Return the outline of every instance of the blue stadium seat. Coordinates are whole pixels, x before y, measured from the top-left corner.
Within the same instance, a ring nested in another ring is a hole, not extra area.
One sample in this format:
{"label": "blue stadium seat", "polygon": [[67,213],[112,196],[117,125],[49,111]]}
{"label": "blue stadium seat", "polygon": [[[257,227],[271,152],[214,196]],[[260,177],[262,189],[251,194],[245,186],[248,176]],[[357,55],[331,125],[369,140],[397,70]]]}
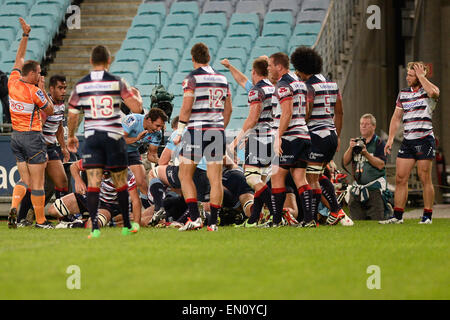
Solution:
{"label": "blue stadium seat", "polygon": [[287,39],[289,39],[292,33],[290,28],[285,25],[281,24],[268,24],[263,26],[262,36],[283,36]]}
{"label": "blue stadium seat", "polygon": [[1,58],[2,63],[14,63],[16,58],[16,52],[12,51],[7,51],[2,53],[2,60]]}
{"label": "blue stadium seat", "polygon": [[194,16],[183,14],[170,14],[166,17],[164,26],[187,26],[191,32],[195,27],[196,23],[196,22],[193,17]]}
{"label": "blue stadium seat", "polygon": [[43,15],[35,15],[28,18],[27,19],[27,23],[31,26],[32,30],[34,28],[43,28],[48,31],[48,32],[51,38],[52,36],[56,34],[59,24],[55,24],[57,23],[52,20],[54,19],[49,19],[49,16]]}
{"label": "blue stadium seat", "polygon": [[301,10],[304,11],[313,11],[320,10],[324,11],[328,10],[329,4],[330,4],[330,0],[304,0],[301,6]]}
{"label": "blue stadium seat", "polygon": [[172,62],[173,61],[168,61],[158,60],[160,61],[152,60],[148,60],[145,64],[142,72],[144,73],[153,72],[157,72],[161,67],[161,72],[162,74],[166,74],[170,79],[174,73],[174,66]]}
{"label": "blue stadium seat", "polygon": [[320,31],[322,24],[320,23],[315,22],[313,23],[300,23],[296,25],[292,34],[292,36],[305,35],[317,35]]}
{"label": "blue stadium seat", "polygon": [[198,24],[199,26],[210,25],[217,25],[221,26],[224,31],[226,30],[228,23],[226,14],[222,12],[218,13],[206,13],[200,14]]}
{"label": "blue stadium seat", "polygon": [[[233,107],[242,108],[247,108],[244,110],[247,110],[248,104],[248,97],[245,95],[236,95],[233,100],[232,105],[233,103]],[[234,113],[234,110],[233,111]]]}
{"label": "blue stadium seat", "polygon": [[192,61],[184,60],[183,60],[179,63],[177,71],[183,73],[185,73],[186,75],[192,71],[194,70],[194,69]]}
{"label": "blue stadium seat", "polygon": [[26,17],[28,16],[29,8],[26,3],[11,3],[3,5],[0,8],[1,15],[15,16],[20,17]]}
{"label": "blue stadium seat", "polygon": [[182,72],[175,72],[172,78],[172,84],[177,84],[181,85],[184,79],[186,78],[187,74],[188,73]]}
{"label": "blue stadium seat", "polygon": [[183,94],[183,89],[181,85],[182,84],[173,84],[173,83],[169,86],[168,91],[171,93],[175,95],[173,96],[182,96]]}
{"label": "blue stadium seat", "polygon": [[258,34],[257,30],[250,25],[241,25],[235,24],[229,26],[227,34],[227,37],[245,37],[249,39],[253,44],[253,42],[256,38]]}
{"label": "blue stadium seat", "polygon": [[154,48],[150,53],[149,57],[148,58],[149,61],[170,61],[174,66],[177,65],[178,61],[179,61],[179,57],[178,53],[176,49],[162,49]]}
{"label": "blue stadium seat", "polygon": [[300,7],[299,4],[301,4],[297,1],[287,0],[272,0],[270,4],[269,5],[268,10],[269,12],[274,11],[290,11],[294,17],[295,16],[296,16],[298,11],[300,11]]}
{"label": "blue stadium seat", "polygon": [[[25,58],[26,60],[30,59],[32,60],[36,60],[40,62],[44,56],[47,48],[44,48],[41,43],[40,40],[28,40],[27,47],[26,55]],[[20,41],[16,41],[11,44],[10,51],[16,53],[18,49]]]}
{"label": "blue stadium seat", "polygon": [[10,62],[0,62],[0,70],[9,75],[11,72],[14,65],[14,63]]}
{"label": "blue stadium seat", "polygon": [[226,14],[227,18],[228,19],[229,19],[234,10],[232,3],[229,1],[208,1],[204,4],[203,9],[203,13],[217,13],[222,12]]}
{"label": "blue stadium seat", "polygon": [[247,64],[246,73],[250,72],[252,68],[252,64],[255,59],[263,55],[269,56],[275,53],[280,52],[278,48],[279,47],[257,47],[255,46],[252,50],[250,54],[250,57]]}
{"label": "blue stadium seat", "polygon": [[303,36],[295,36],[290,39],[288,46],[288,52],[289,54],[294,51],[296,47],[300,46],[304,46],[311,47],[313,46],[318,36],[314,35],[305,35]]}
{"label": "blue stadium seat", "polygon": [[[222,47],[218,52],[216,58],[216,60],[228,59],[234,66],[240,70],[244,64],[244,67],[247,61],[248,55],[245,50],[246,49],[240,48],[226,48]],[[241,68],[239,68],[235,65],[235,61],[240,61],[241,67]]]}
{"label": "blue stadium seat", "polygon": [[[137,81],[137,84],[141,85],[146,84],[158,84],[159,82],[159,74],[155,71],[151,71],[153,72],[142,72]],[[161,73],[161,84],[162,84],[166,87],[167,87],[170,81],[169,76],[165,73]]]}
{"label": "blue stadium seat", "polygon": [[4,51],[8,49],[13,41],[16,39],[16,32],[11,28],[0,28],[0,40],[2,44],[2,45],[0,48],[3,48],[0,51]]}
{"label": "blue stadium seat", "polygon": [[149,40],[144,38],[145,39],[126,39],[122,44],[121,49],[126,50],[131,50],[129,49],[138,50],[142,50],[147,56],[151,48],[150,42]]}
{"label": "blue stadium seat", "polygon": [[165,38],[175,38],[179,40],[179,41],[183,40],[183,48],[190,38],[191,34],[189,29],[188,26],[166,26],[164,27],[163,27],[160,34],[160,38],[164,39]]}
{"label": "blue stadium seat", "polygon": [[[224,66],[220,63],[221,59],[216,59],[214,63],[212,64],[212,68],[216,70],[218,72],[223,73],[221,74],[229,73],[229,70]],[[229,59],[231,64],[239,70],[241,70],[243,69],[243,65],[241,61],[238,59]],[[228,80],[232,80],[234,82],[235,82],[234,78],[231,76],[232,77]]]}
{"label": "blue stadium seat", "polygon": [[151,42],[149,43],[153,44],[157,38],[157,30],[156,26],[148,26],[144,27],[138,26],[137,27],[133,27],[128,30],[126,37],[126,39],[139,39],[146,38]]}
{"label": "blue stadium seat", "polygon": [[147,56],[144,51],[140,50],[136,50],[130,49],[131,50],[126,50],[120,49],[116,54],[114,60],[115,62],[126,61],[134,61],[138,62],[139,66],[142,66],[147,59]]}
{"label": "blue stadium seat", "polygon": [[239,85],[237,88],[236,93],[234,97],[235,99],[236,97],[241,95],[246,97],[246,98],[248,97],[248,93],[247,92],[243,87]]}
{"label": "blue stadium seat", "polygon": [[174,59],[174,61],[178,62],[179,56],[183,53],[184,47],[185,49],[183,42],[178,38],[166,38],[162,39],[160,38],[155,43],[154,49],[174,49],[177,51],[178,55],[177,59]]}
{"label": "blue stadium seat", "polygon": [[124,78],[124,79],[130,86],[134,86],[136,79],[133,73],[131,72],[124,71],[122,72],[118,72],[112,73],[115,75],[119,77]]}
{"label": "blue stadium seat", "polygon": [[227,127],[226,130],[232,130],[237,131],[241,129],[243,124],[243,121],[240,119],[230,119],[230,122],[229,122]]}
{"label": "blue stadium seat", "polygon": [[249,109],[247,108],[242,107],[238,107],[238,108],[233,109],[231,117],[233,119],[239,119],[243,120],[247,119],[249,113]]}
{"label": "blue stadium seat", "polygon": [[287,41],[285,37],[283,36],[262,36],[257,39],[256,39],[254,47],[262,48],[269,47],[278,47],[280,52],[281,51],[285,51],[287,47]]}
{"label": "blue stadium seat", "polygon": [[179,2],[175,2],[171,5],[170,12],[172,14],[178,13],[181,14],[189,14],[193,16],[195,18],[197,18],[199,14],[199,8],[197,3],[195,2],[181,1]]}
{"label": "blue stadium seat", "polygon": [[58,7],[59,10],[63,10],[65,12],[70,3],[70,0],[37,0],[35,4],[36,5],[52,5]]}
{"label": "blue stadium seat", "polygon": [[137,15],[159,15],[163,20],[166,15],[166,7],[164,3],[154,3],[156,2],[151,3],[147,3],[143,2],[138,8]]}
{"label": "blue stadium seat", "polygon": [[257,13],[261,19],[265,18],[264,17],[266,12],[266,8],[264,3],[260,1],[256,0],[244,0],[237,2],[235,13]]}
{"label": "blue stadium seat", "polygon": [[195,29],[193,37],[195,38],[202,37],[216,37],[219,42],[223,39],[224,35],[224,32],[221,26],[215,25],[208,25],[210,26],[202,25],[204,26],[199,26]]}
{"label": "blue stadium seat", "polygon": [[183,97],[181,96],[176,96],[172,101],[174,108],[173,107],[172,117],[177,116],[178,116],[180,112],[183,99]]}
{"label": "blue stadium seat", "polygon": [[296,20],[296,24],[303,23],[305,22],[310,23],[317,22],[322,23],[325,17],[326,13],[325,11],[300,11],[297,16]]}
{"label": "blue stadium seat", "polygon": [[141,69],[138,61],[119,61],[119,62],[115,62],[111,65],[110,72],[114,74],[118,72],[128,72],[133,74],[133,78],[136,79],[136,78],[139,74],[141,71]]}
{"label": "blue stadium seat", "polygon": [[0,33],[2,28],[3,29],[9,28],[15,31],[13,32],[16,33],[17,33],[21,27],[18,17],[14,16],[5,16],[0,13]]}
{"label": "blue stadium seat", "polygon": [[246,54],[249,54],[252,48],[252,43],[246,40],[245,38],[241,37],[232,37],[228,38],[228,37],[222,40],[222,48],[242,48],[245,50]]}
{"label": "blue stadium seat", "polygon": [[267,13],[264,19],[264,26],[265,26],[269,24],[282,24],[286,25],[291,29],[292,27],[294,18],[291,12],[285,11],[273,11]]}
{"label": "blue stadium seat", "polygon": [[36,0],[4,0],[3,4],[5,5],[18,4],[25,4],[29,10],[34,4],[35,4]]}
{"label": "blue stadium seat", "polygon": [[57,7],[51,4],[44,4],[42,5],[34,5],[31,9],[29,13],[29,16],[33,17],[34,16],[44,16],[50,18],[51,16],[53,20],[59,27],[59,24],[62,20],[65,13],[65,10],[64,12]]}
{"label": "blue stadium seat", "polygon": [[142,97],[150,97],[154,86],[152,85],[136,85],[136,87],[139,91]]}
{"label": "blue stadium seat", "polygon": [[[52,39],[49,35],[45,28],[33,28],[30,33],[29,40],[36,40],[40,42],[45,49],[51,44]],[[22,38],[22,33],[18,32],[16,37],[16,41],[20,41]]]}
{"label": "blue stadium seat", "polygon": [[231,17],[230,21],[230,25],[238,24],[239,25],[243,25],[252,24],[256,30],[259,30],[260,22],[260,20],[257,14],[258,13],[234,13]]}
{"label": "blue stadium seat", "polygon": [[[219,46],[219,42],[217,38],[215,37],[202,36],[198,37],[193,37],[189,42],[185,50],[189,50],[189,60],[191,60],[190,51],[193,45],[197,43],[201,42],[208,46],[210,53],[211,60],[214,58],[218,50]],[[185,54],[182,56],[185,57]]]}
{"label": "blue stadium seat", "polygon": [[133,20],[131,27],[144,27],[155,26],[158,33],[161,28],[163,24],[163,20],[160,15],[153,15],[150,19],[149,16],[143,15],[136,15]]}

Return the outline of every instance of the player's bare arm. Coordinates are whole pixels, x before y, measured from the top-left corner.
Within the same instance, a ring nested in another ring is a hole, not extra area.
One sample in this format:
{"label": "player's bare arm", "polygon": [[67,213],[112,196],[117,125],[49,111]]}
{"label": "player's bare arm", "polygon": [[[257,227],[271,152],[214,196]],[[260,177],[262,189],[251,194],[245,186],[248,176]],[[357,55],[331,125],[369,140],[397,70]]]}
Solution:
{"label": "player's bare arm", "polygon": [[281,144],[281,140],[284,133],[287,129],[291,120],[293,112],[293,104],[292,99],[289,99],[285,100],[280,103],[281,109],[281,113],[280,122],[276,138],[275,139],[274,149],[277,154],[280,155],[282,154]]}
{"label": "player's bare arm", "polygon": [[224,108],[223,116],[224,120],[224,128],[226,128],[230,120],[232,112],[232,104],[231,97],[232,96],[228,95],[225,101]]}
{"label": "player's bare arm", "polygon": [[403,115],[403,111],[400,107],[396,107],[393,115],[391,119],[389,130],[389,137],[384,150],[385,155],[390,154],[394,138],[402,120]]}
{"label": "player's bare arm", "polygon": [[182,105],[180,112],[178,125],[177,130],[178,135],[175,137],[173,141],[175,145],[179,144],[182,135],[187,123],[188,123],[190,118],[195,98],[194,91],[192,90],[186,90],[184,93]]}
{"label": "player's bare arm", "polygon": [[228,69],[235,80],[241,87],[245,88],[245,84],[247,83],[248,79],[244,74],[230,63],[228,59],[224,59],[219,62]]}
{"label": "player's bare arm", "polygon": [[48,116],[52,115],[54,112],[54,106],[52,101],[47,94],[46,90],[45,89],[45,77],[41,76],[39,80],[38,86],[44,95],[47,101],[47,105],[42,109],[41,110]]}
{"label": "player's bare arm", "polygon": [[428,80],[425,75],[426,75],[423,65],[419,64],[415,64],[413,68],[415,69],[416,75],[422,86],[427,93],[429,97],[435,99],[439,98],[440,92],[439,88]]}
{"label": "player's bare arm", "polygon": [[130,97],[123,99],[124,102],[130,110],[134,113],[141,113],[142,111],[142,98],[139,92],[136,88],[132,87],[131,90],[133,93],[134,94]]}
{"label": "player's bare arm", "polygon": [[13,69],[17,69],[22,70],[22,68],[24,64],[26,51],[28,40],[29,35],[31,31],[31,27],[26,23],[24,19],[20,17],[19,20],[20,23],[22,28],[23,34],[22,38],[19,44],[18,50],[17,50],[15,63],[13,67]]}
{"label": "player's bare arm", "polygon": [[247,135],[249,130],[255,127],[257,123],[261,113],[262,108],[262,104],[261,102],[257,102],[250,105],[249,112],[248,116],[244,123],[242,128],[236,137],[232,142],[230,146],[232,150],[236,148],[241,140],[242,139]]}

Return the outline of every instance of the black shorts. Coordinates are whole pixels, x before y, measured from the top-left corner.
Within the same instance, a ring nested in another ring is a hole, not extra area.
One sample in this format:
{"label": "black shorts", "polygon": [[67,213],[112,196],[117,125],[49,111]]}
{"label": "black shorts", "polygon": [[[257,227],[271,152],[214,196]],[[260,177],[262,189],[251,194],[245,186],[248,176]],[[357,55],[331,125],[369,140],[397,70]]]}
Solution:
{"label": "black shorts", "polygon": [[433,136],[430,135],[422,139],[418,139],[410,140],[404,139],[401,145],[398,153],[398,157],[401,158],[420,160],[433,160],[435,157],[436,147],[435,140]]}
{"label": "black shorts", "polygon": [[189,129],[183,134],[180,155],[198,164],[204,155],[206,162],[222,161],[225,154],[226,140],[224,130],[211,129],[209,130],[201,130]]}
{"label": "black shorts", "polygon": [[48,145],[47,146],[47,151],[48,159],[49,161],[58,160],[63,160],[63,158],[60,146],[58,146],[55,144],[50,144]]}
{"label": "black shorts", "polygon": [[245,164],[257,167],[266,167],[270,165],[272,161],[274,155],[273,150],[273,136],[264,136],[258,137],[255,135],[250,135],[247,140],[245,146]]}
{"label": "black shorts", "polygon": [[187,209],[187,206],[185,201],[183,197],[173,192],[169,191],[163,201],[163,206],[167,214],[167,217],[171,217],[173,221],[175,221],[179,219],[184,213]]}
{"label": "black shorts", "polygon": [[111,218],[115,218],[114,217],[119,215],[122,214],[120,208],[118,204],[111,204],[100,200],[98,209],[104,209],[110,212]]}
{"label": "black shorts", "polygon": [[335,131],[330,131],[330,135],[323,138],[316,134],[310,132],[311,142],[311,150],[308,155],[308,161],[315,163],[326,163],[330,162],[333,158],[336,152],[338,144],[338,139],[337,135]]}
{"label": "black shorts", "polygon": [[141,156],[139,152],[139,151],[135,150],[137,151],[127,152],[128,162],[128,164],[129,166],[134,165],[142,165]]}
{"label": "black shorts", "polygon": [[13,131],[11,137],[11,148],[17,162],[26,162],[30,164],[40,164],[45,162],[48,160],[47,153],[47,145],[44,139],[43,135],[41,131],[26,131],[28,132]]}
{"label": "black shorts", "polygon": [[238,199],[242,195],[247,193],[254,194],[254,190],[250,187],[246,181],[244,174],[240,169],[235,169],[231,170],[226,170],[223,174],[222,178],[222,182],[223,186],[227,189]]}
{"label": "black shorts", "polygon": [[[205,201],[210,197],[208,197],[210,190],[210,186],[209,181],[207,177],[206,171],[196,168],[193,176],[193,180],[197,190],[197,197],[199,201]],[[179,166],[172,166],[170,165],[166,167],[166,173],[167,179],[171,188],[177,189],[181,189],[181,183],[179,179]]]}
{"label": "black shorts", "polygon": [[127,155],[127,146],[123,137],[114,137],[114,134],[100,131],[94,131],[94,133],[86,138],[84,146],[83,161],[83,165],[86,169],[97,168],[103,168],[110,171],[119,171],[124,169],[128,166]]}
{"label": "black shorts", "polygon": [[283,153],[280,157],[276,156],[274,162],[284,169],[293,168],[305,168],[308,160],[308,154],[310,153],[311,145],[311,141],[308,139],[297,138],[293,140],[289,140],[282,138],[282,149]]}
{"label": "black shorts", "polygon": [[82,214],[88,212],[87,203],[87,196],[86,194],[84,195],[76,193],[74,193],[79,209],[79,213]]}

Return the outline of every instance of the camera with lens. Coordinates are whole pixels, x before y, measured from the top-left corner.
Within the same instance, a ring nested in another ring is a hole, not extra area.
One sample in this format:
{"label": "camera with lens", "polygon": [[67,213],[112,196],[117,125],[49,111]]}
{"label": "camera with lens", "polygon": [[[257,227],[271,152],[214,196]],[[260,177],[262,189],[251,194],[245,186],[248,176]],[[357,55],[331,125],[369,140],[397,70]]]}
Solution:
{"label": "camera with lens", "polygon": [[353,149],[353,152],[356,154],[360,154],[365,146],[366,146],[366,139],[363,137],[357,137],[359,138],[355,138],[354,140],[356,144]]}

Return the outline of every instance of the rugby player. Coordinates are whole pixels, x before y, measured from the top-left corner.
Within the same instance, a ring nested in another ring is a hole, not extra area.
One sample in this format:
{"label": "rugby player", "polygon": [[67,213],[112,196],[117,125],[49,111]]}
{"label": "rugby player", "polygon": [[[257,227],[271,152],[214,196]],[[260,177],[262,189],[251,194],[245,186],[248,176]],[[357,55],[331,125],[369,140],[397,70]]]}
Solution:
{"label": "rugby player", "polygon": [[245,178],[249,186],[255,191],[254,202],[251,215],[244,223],[244,227],[255,227],[260,217],[260,214],[264,204],[272,211],[271,190],[264,181],[267,176],[267,172],[272,161],[273,150],[272,145],[273,141],[272,124],[272,98],[275,88],[268,79],[268,63],[266,59],[262,58],[258,58],[253,62],[252,73],[252,81],[254,85],[250,90],[248,94],[249,112],[248,116],[244,123],[242,128],[230,145],[230,149],[234,150],[242,139],[245,138],[245,162],[244,166]]}
{"label": "rugby player", "polygon": [[[202,43],[197,43],[192,47],[191,52],[194,69],[183,82],[184,93],[177,132],[177,136],[174,140],[175,144],[179,144],[183,135],[183,145],[180,154],[180,179],[182,187],[182,191],[188,207],[190,216],[185,225],[178,230],[182,231],[198,229],[202,227],[202,223],[199,213],[195,186],[192,179],[197,165],[204,155],[207,163],[207,174],[211,188],[210,196],[211,218],[207,229],[212,232],[217,230],[217,216],[222,204],[223,196],[223,188],[221,179],[223,158],[225,154],[225,135],[224,131],[230,119],[232,111],[231,96],[229,86],[225,76],[217,72],[209,66],[210,58],[208,47]],[[187,131],[183,134],[186,127]]]}
{"label": "rugby player", "polygon": [[432,123],[432,114],[436,106],[440,93],[439,88],[427,79],[428,68],[421,62],[410,62],[407,66],[407,73],[406,80],[409,87],[401,90],[398,96],[395,110],[390,123],[389,137],[385,147],[385,154],[390,154],[395,135],[401,122],[403,122],[404,129],[403,134],[404,138],[398,153],[396,161],[396,184],[394,200],[394,217],[380,222],[382,224],[403,224],[403,215],[408,195],[408,179],[413,168],[417,164],[418,173],[423,189],[424,211],[419,224],[432,224],[432,211],[434,200],[434,188],[432,182],[432,162],[435,157],[435,151],[436,147]]}
{"label": "rugby player", "polygon": [[53,115],[53,104],[45,90],[45,78],[40,75],[41,71],[40,64],[36,61],[30,60],[24,61],[28,39],[31,29],[23,18],[19,18],[23,33],[17,52],[14,65],[8,81],[8,86],[10,110],[13,131],[11,137],[11,148],[15,157],[20,178],[13,190],[12,201],[8,217],[8,228],[16,228],[17,209],[29,188],[31,202],[35,211],[36,221],[35,227],[45,229],[52,229],[53,225],[46,220],[44,211],[45,203],[45,194],[44,190],[45,170],[47,162],[47,149],[42,133],[41,110],[48,116]]}
{"label": "rugby player", "polygon": [[[305,47],[299,47],[291,54],[291,61],[297,73],[306,84],[308,92],[307,98],[311,105],[307,117],[307,124],[311,139],[311,150],[308,155],[307,179],[313,190],[312,209],[314,218],[318,212],[318,207],[322,197],[322,193],[330,204],[337,203],[335,191],[324,185],[323,193],[320,185],[319,180],[323,173],[326,166],[333,158],[339,146],[339,139],[342,127],[343,115],[343,110],[342,99],[337,84],[322,75],[322,58],[314,49]],[[338,207],[334,207],[327,219],[327,223],[331,225],[337,224],[345,215],[344,211]]]}
{"label": "rugby player", "polygon": [[168,118],[164,111],[158,108],[152,108],[146,115],[130,113],[122,120],[122,126],[124,130],[124,138],[127,145],[128,165],[136,178],[137,184],[143,198],[143,204],[145,208],[149,207],[147,196],[148,185],[145,172],[145,169],[140,157],[139,148],[143,145],[148,145],[147,160],[153,163],[158,163],[159,158],[157,153],[159,145],[162,139],[162,130]]}
{"label": "rugby player", "polygon": [[[118,202],[122,212],[127,212],[129,205],[129,197],[127,180],[128,168],[126,144],[123,135],[123,129],[121,123],[120,107],[121,99],[128,106],[131,112],[139,114],[142,110],[142,99],[137,89],[129,87],[125,80],[107,72],[111,62],[111,56],[109,51],[105,46],[99,45],[92,50],[90,61],[93,70],[78,82],[71,94],[69,101],[68,132],[68,150],[75,153],[79,146],[75,132],[78,125],[78,117],[82,109],[85,117],[84,126],[84,132],[85,138],[83,154],[83,164],[88,175],[87,206],[92,222],[92,231],[87,238],[98,238],[100,234],[97,216],[99,200],[100,186],[104,170],[110,171],[111,177],[116,187]],[[128,215],[123,215],[124,225],[122,229],[122,235],[132,234],[132,228]]]}
{"label": "rugby player", "polygon": [[282,210],[286,195],[285,180],[287,174],[290,170],[299,195],[299,212],[301,207],[304,221],[300,225],[303,227],[316,227],[311,208],[312,191],[306,179],[306,170],[308,155],[310,151],[311,143],[307,125],[305,119],[307,108],[306,97],[307,91],[305,83],[299,80],[296,75],[289,71],[289,57],[284,53],[280,52],[271,55],[269,58],[268,70],[271,77],[279,79],[275,87],[274,100],[274,121],[273,128],[275,131],[274,144],[274,150],[276,157],[272,167],[272,194],[274,203],[273,218],[273,227],[280,226],[282,221]]}

